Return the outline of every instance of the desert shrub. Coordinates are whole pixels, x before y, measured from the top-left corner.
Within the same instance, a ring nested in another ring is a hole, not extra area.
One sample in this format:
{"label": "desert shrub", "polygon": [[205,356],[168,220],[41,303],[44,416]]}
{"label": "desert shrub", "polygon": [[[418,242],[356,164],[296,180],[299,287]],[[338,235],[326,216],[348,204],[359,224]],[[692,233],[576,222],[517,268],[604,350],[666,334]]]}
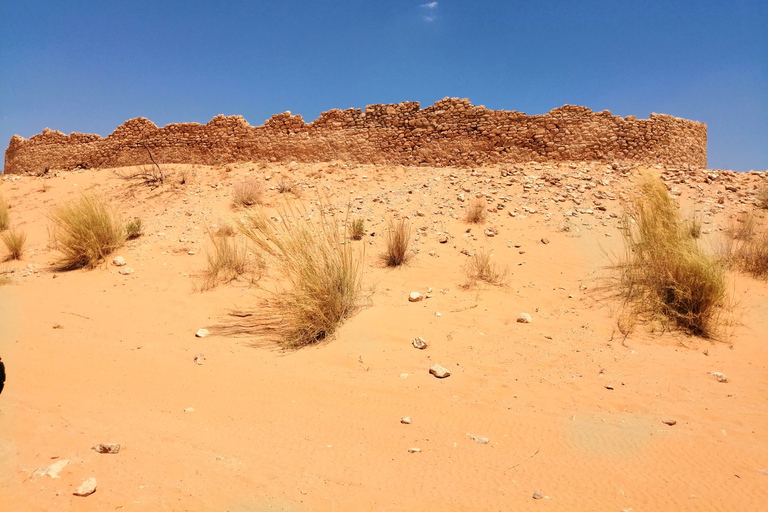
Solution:
{"label": "desert shrub", "polygon": [[620,290],[626,306],[623,322],[628,331],[637,320],[657,320],[666,328],[678,328],[689,333],[710,338],[718,331],[719,311],[726,301],[724,269],[713,257],[705,254],[680,220],[678,211],[661,180],[645,174],[640,185],[639,194],[625,212],[622,232],[625,244],[625,257],[616,267],[620,272]]}
{"label": "desert shrub", "polygon": [[248,251],[246,243],[240,243],[237,239],[224,234],[214,233],[208,230],[209,246],[207,250],[207,268],[203,281],[202,290],[212,289],[222,282],[231,282],[247,272],[249,268]]}
{"label": "desert shrub", "polygon": [[0,196],[0,231],[3,231],[9,228],[9,206],[2,196]]}
{"label": "desert shrub", "polygon": [[768,210],[768,184],[763,184],[759,189],[757,195],[757,204],[758,208]]}
{"label": "desert shrub", "polygon": [[693,217],[688,220],[685,224],[685,233],[690,237],[696,239],[700,239],[702,232],[702,223],[700,218],[694,215]]}
{"label": "desert shrub", "polygon": [[126,235],[126,239],[131,240],[140,237],[143,233],[143,226],[141,218],[135,218],[127,223],[125,227]]}
{"label": "desert shrub", "polygon": [[380,256],[381,261],[388,267],[395,267],[403,265],[409,260],[411,255],[408,251],[410,243],[411,234],[409,224],[403,219],[396,223],[390,219],[389,226],[386,231],[385,240],[386,245],[385,250]]}
{"label": "desert shrub", "polygon": [[3,232],[0,236],[7,250],[7,260],[15,260],[20,259],[23,252],[23,248],[26,241],[26,233],[14,229]]}
{"label": "desert shrub", "polygon": [[726,231],[726,243],[724,248],[721,252],[724,261],[732,267],[759,278],[768,278],[768,224],[759,222],[753,213],[738,217],[736,227]]}
{"label": "desert shrub", "polygon": [[507,267],[499,268],[491,259],[491,252],[486,250],[483,250],[473,255],[464,268],[465,273],[468,279],[467,287],[474,285],[478,281],[483,281],[490,284],[497,285],[501,285],[505,283],[509,271]]}
{"label": "desert shrub", "polygon": [[282,194],[291,193],[297,197],[301,197],[301,188],[290,179],[283,177],[278,181],[277,188],[278,192]]}
{"label": "desert shrub", "polygon": [[240,206],[247,207],[259,204],[263,202],[264,188],[263,183],[255,178],[249,178],[233,185],[232,192],[232,198],[234,206]]}
{"label": "desert shrub", "polygon": [[126,236],[126,230],[120,218],[101,197],[90,195],[84,195],[79,200],[62,204],[53,208],[50,218],[53,223],[52,236],[55,247],[64,254],[58,263],[61,269],[92,268],[124,243]]}
{"label": "desert shrub", "polygon": [[257,333],[274,334],[284,347],[297,348],[324,340],[334,333],[339,326],[357,310],[360,304],[364,253],[346,240],[348,216],[344,220],[341,231],[333,214],[323,213],[313,220],[303,211],[287,206],[282,209],[280,220],[271,219],[263,209],[251,211],[237,226],[255,245],[260,252],[276,264],[287,286],[265,301],[245,329]]}
{"label": "desert shrub", "polygon": [[361,240],[365,233],[365,222],[363,218],[356,218],[351,221],[350,226],[350,237],[355,240]]}
{"label": "desert shrub", "polygon": [[223,224],[225,225],[219,226],[216,230],[216,234],[219,236],[227,237],[231,237],[235,235],[236,232],[232,226],[227,224]]}
{"label": "desert shrub", "polygon": [[479,198],[475,197],[470,200],[466,209],[465,222],[478,224],[484,222],[487,216],[487,203],[485,198]]}

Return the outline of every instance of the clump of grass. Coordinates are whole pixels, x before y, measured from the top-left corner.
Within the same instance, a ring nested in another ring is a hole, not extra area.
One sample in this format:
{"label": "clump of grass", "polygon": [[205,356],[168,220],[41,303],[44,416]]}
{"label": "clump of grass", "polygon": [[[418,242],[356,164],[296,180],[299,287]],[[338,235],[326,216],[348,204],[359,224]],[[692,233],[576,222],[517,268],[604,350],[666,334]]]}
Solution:
{"label": "clump of grass", "polygon": [[759,222],[754,215],[750,213],[737,219],[737,227],[727,231],[728,238],[722,258],[731,266],[758,278],[768,278],[768,226]]}
{"label": "clump of grass", "polygon": [[358,217],[352,220],[350,227],[350,237],[354,240],[361,240],[365,233],[365,222],[363,218]]}
{"label": "clump of grass", "polygon": [[768,210],[768,184],[764,184],[759,188],[757,195],[757,204],[758,208]]}
{"label": "clump of grass", "polygon": [[268,299],[245,328],[237,331],[276,335],[280,343],[287,348],[297,348],[319,342],[331,336],[343,322],[353,314],[360,306],[364,252],[346,240],[348,216],[339,230],[335,216],[322,209],[320,217],[313,219],[294,207],[284,206],[279,220],[269,217],[263,209],[252,211],[237,226],[256,246],[260,252],[275,262],[287,286]]}
{"label": "clump of grass", "polygon": [[282,194],[288,193],[292,193],[294,196],[299,197],[301,196],[301,191],[300,187],[289,178],[283,177],[278,181],[277,188],[278,192]]}
{"label": "clump of grass", "polygon": [[625,302],[627,316],[622,321],[625,333],[639,320],[657,320],[666,328],[677,328],[689,333],[704,337],[713,337],[719,329],[719,310],[726,302],[726,287],[723,267],[712,257],[704,253],[679,218],[679,214],[662,181],[646,174],[640,185],[640,193],[625,212],[622,232],[625,244],[625,258],[616,266],[620,273],[620,290]]}
{"label": "clump of grass", "polygon": [[235,231],[233,227],[227,224],[225,224],[221,226],[216,230],[216,234],[219,236],[227,237],[231,237],[235,235]]}
{"label": "clump of grass", "polygon": [[263,183],[255,178],[249,178],[233,185],[232,192],[232,199],[235,206],[248,207],[263,203],[264,187]]}
{"label": "clump of grass", "polygon": [[212,289],[222,282],[227,283],[232,281],[244,274],[249,270],[248,250],[247,245],[225,234],[215,233],[208,231],[210,246],[207,250],[207,261],[208,267],[203,281],[202,290]]}
{"label": "clump of grass", "polygon": [[23,248],[26,241],[26,233],[13,229],[2,233],[0,236],[7,250],[7,260],[17,260],[21,258],[23,252]]}
{"label": "clump of grass", "polygon": [[685,231],[691,238],[698,239],[701,237],[702,231],[702,223],[700,218],[695,215],[687,221],[685,225]]}
{"label": "clump of grass", "polygon": [[485,198],[479,198],[475,197],[470,200],[466,209],[465,222],[479,224],[485,221],[487,214],[487,203]]}
{"label": "clump of grass", "polygon": [[53,223],[52,237],[54,246],[64,254],[58,263],[60,269],[93,268],[116,249],[123,245],[126,238],[126,230],[120,218],[101,197],[90,195],[84,195],[79,200],[59,205],[53,209],[50,218]]}
{"label": "clump of grass", "polygon": [[3,231],[9,228],[9,206],[2,196],[0,196],[0,231]]}
{"label": "clump of grass", "polygon": [[125,227],[126,235],[126,239],[130,240],[135,239],[143,235],[143,229],[142,220],[139,218],[135,218],[127,223]]}
{"label": "clump of grass", "polygon": [[508,267],[499,268],[491,259],[491,255],[490,251],[482,250],[472,256],[468,263],[466,264],[464,269],[468,279],[467,287],[471,287],[479,281],[483,281],[489,284],[496,285],[503,285],[506,281],[509,271]]}
{"label": "clump of grass", "polygon": [[385,250],[380,256],[381,261],[388,267],[395,267],[403,265],[410,259],[411,255],[408,251],[411,237],[410,225],[403,219],[396,223],[390,219],[389,226],[386,232],[385,238],[386,246]]}

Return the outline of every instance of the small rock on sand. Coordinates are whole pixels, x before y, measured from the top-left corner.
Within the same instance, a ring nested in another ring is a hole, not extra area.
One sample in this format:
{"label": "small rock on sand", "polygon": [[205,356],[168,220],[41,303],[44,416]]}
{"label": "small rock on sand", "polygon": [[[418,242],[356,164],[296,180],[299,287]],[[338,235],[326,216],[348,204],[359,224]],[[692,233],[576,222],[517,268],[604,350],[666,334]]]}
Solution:
{"label": "small rock on sand", "polygon": [[201,327],[195,334],[196,337],[203,338],[209,335],[209,331],[206,329],[202,329]]}
{"label": "small rock on sand", "polygon": [[34,472],[32,476],[40,476],[47,475],[53,478],[59,478],[59,473],[70,461],[67,459],[63,459],[57,461],[50,465],[39,469]]}
{"label": "small rock on sand", "polygon": [[422,294],[418,292],[411,292],[409,295],[409,301],[412,302],[417,302],[421,301],[424,298]]}
{"label": "small rock on sand", "polygon": [[124,266],[127,264],[125,259],[121,256],[118,256],[113,259],[113,265],[118,266]]}
{"label": "small rock on sand", "polygon": [[423,349],[427,348],[428,344],[424,339],[420,337],[416,337],[412,342],[412,344],[415,348],[423,350]]}
{"label": "small rock on sand", "polygon": [[124,275],[129,275],[134,273],[134,271],[132,268],[128,267],[124,267],[119,270],[119,274]]}
{"label": "small rock on sand", "polygon": [[205,360],[205,356],[203,353],[199,353],[195,355],[194,362],[199,365],[202,365],[204,360]]}
{"label": "small rock on sand", "polygon": [[720,372],[708,372],[712,375],[716,377],[718,382],[724,383],[728,382],[728,379],[725,374],[724,374]]}
{"label": "small rock on sand", "polygon": [[537,491],[533,493],[533,499],[538,500],[543,498],[544,496],[538,491]]}
{"label": "small rock on sand", "polygon": [[401,419],[401,423],[406,424],[411,424],[412,422],[412,418],[410,417],[402,417]]}
{"label": "small rock on sand", "polygon": [[115,454],[119,453],[120,449],[120,444],[112,443],[100,443],[92,448],[99,453],[106,454]]}
{"label": "small rock on sand", "polygon": [[517,318],[517,322],[522,323],[530,323],[532,322],[532,318],[530,314],[526,313],[521,313]]}
{"label": "small rock on sand", "polygon": [[429,370],[430,374],[431,374],[438,378],[445,378],[451,375],[450,371],[444,367],[437,364],[433,364]]}
{"label": "small rock on sand", "polygon": [[408,451],[410,453],[417,453],[421,452],[421,449],[416,447],[411,447],[413,448],[409,448]]}
{"label": "small rock on sand", "polygon": [[471,434],[467,434],[468,436],[469,437],[477,443],[480,444],[488,444],[489,442],[489,438],[482,436],[476,436]]}
{"label": "small rock on sand", "polygon": [[96,489],[97,485],[96,479],[91,477],[83,481],[79,487],[74,491],[73,495],[83,497],[88,496],[94,493]]}
{"label": "small rock on sand", "polygon": [[676,425],[676,420],[672,419],[666,419],[661,422],[667,425],[672,426]]}

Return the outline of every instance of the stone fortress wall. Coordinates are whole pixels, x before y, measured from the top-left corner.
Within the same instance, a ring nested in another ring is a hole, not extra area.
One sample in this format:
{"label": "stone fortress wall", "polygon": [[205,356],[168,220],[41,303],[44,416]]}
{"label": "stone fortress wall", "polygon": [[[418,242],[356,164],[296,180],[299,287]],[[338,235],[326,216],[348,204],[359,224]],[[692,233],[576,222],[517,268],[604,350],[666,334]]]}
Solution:
{"label": "stone fortress wall", "polygon": [[288,161],[307,162],[341,160],[357,163],[445,166],[479,166],[487,164],[535,161],[618,161],[655,164],[676,168],[707,168],[707,128],[705,124],[661,114],[651,114],[650,119],[614,116],[608,111],[596,113],[585,107],[566,105],[542,115],[529,116],[516,111],[496,111],[472,105],[468,99],[446,98],[422,110],[417,101],[386,105],[369,105],[365,109],[329,110],[311,124],[290,112],[274,115],[261,126],[252,126],[241,116],[217,116],[204,125],[193,123],[169,124],[161,129],[143,117],[127,121],[106,137],[91,134],[73,133],[69,135],[47,129],[27,140],[14,134],[5,153],[5,173],[17,173],[126,166],[150,163],[147,147],[158,162],[214,165],[252,161]]}

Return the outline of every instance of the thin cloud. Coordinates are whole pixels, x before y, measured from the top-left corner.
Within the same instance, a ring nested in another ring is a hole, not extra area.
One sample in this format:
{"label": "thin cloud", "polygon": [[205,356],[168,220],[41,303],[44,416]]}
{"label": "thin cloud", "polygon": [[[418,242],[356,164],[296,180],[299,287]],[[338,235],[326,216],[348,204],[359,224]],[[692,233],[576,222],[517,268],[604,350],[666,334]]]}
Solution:
{"label": "thin cloud", "polygon": [[428,13],[422,16],[423,20],[427,22],[433,22],[437,17],[436,13],[438,5],[438,1],[434,1],[420,5],[421,8],[426,10]]}
{"label": "thin cloud", "polygon": [[433,2],[426,3],[421,5],[421,7],[432,9],[436,8],[438,6],[438,2],[437,1],[433,1]]}

